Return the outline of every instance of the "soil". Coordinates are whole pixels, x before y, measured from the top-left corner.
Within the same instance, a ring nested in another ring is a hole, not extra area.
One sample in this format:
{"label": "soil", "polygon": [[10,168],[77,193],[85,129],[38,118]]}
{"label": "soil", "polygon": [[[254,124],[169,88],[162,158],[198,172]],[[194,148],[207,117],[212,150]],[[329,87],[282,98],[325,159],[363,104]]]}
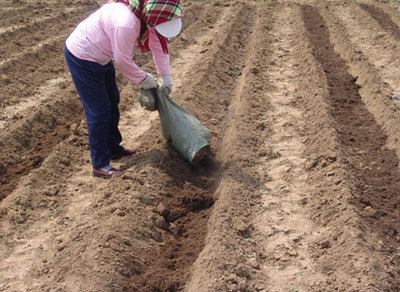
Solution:
{"label": "soil", "polygon": [[[81,104],[64,61],[63,50],[65,39],[79,22],[100,6],[96,1],[50,1],[6,0],[0,9],[0,220],[0,291],[364,291],[400,291],[400,172],[400,105],[394,95],[400,95],[400,5],[395,1],[325,1],[303,0],[289,1],[183,0],[184,24],[182,33],[170,42],[171,69],[174,82],[173,99],[196,116],[211,132],[211,147],[199,155],[194,166],[185,161],[162,136],[157,112],[144,111],[138,102],[139,88],[117,73],[121,99],[121,130],[125,146],[140,149],[140,153],[112,162],[124,173],[109,180],[92,177],[86,124]],[[135,63],[157,76],[150,54],[135,53]]]}

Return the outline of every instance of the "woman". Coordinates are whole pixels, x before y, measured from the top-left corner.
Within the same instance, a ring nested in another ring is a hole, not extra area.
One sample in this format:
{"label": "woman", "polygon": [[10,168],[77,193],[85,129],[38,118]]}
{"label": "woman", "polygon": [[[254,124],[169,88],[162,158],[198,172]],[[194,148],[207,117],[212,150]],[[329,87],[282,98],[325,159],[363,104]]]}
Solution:
{"label": "woman", "polygon": [[170,72],[170,67],[168,51],[168,37],[176,36],[180,32],[182,25],[181,19],[182,15],[179,0],[123,0],[119,1],[109,1],[86,19],[82,21],[66,40],[65,57],[73,80],[84,107],[89,133],[89,143],[93,168],[93,175],[107,178],[121,172],[110,165],[110,160],[134,154],[138,150],[125,148],[120,145],[122,138],[118,128],[119,118],[119,93],[116,82],[114,65],[112,59],[120,70],[129,80],[145,89],[155,88],[157,84],[153,76],[139,68],[132,60],[134,48],[138,45],[144,53],[151,50],[157,71],[162,78],[161,90],[171,93],[173,84]]}

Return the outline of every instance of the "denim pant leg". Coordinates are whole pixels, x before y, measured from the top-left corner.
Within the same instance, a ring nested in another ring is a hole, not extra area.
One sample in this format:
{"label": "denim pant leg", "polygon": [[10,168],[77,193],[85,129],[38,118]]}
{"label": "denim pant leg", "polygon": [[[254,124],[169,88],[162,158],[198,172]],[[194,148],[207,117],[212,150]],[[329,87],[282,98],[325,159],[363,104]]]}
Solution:
{"label": "denim pant leg", "polygon": [[118,105],[119,105],[120,99],[119,91],[117,86],[116,79],[115,69],[113,63],[111,62],[107,65],[108,69],[105,75],[105,82],[109,98],[110,104],[111,115],[110,120],[108,140],[108,146],[111,153],[117,153],[123,151],[123,147],[119,145],[122,141],[122,137],[120,132],[118,128],[120,116]]}
{"label": "denim pant leg", "polygon": [[91,149],[92,164],[94,168],[100,168],[109,165],[110,161],[110,150],[108,146],[108,142],[111,114],[111,110],[110,99],[106,85],[105,77],[107,70],[107,65],[103,66],[97,63],[79,59],[74,56],[65,48],[65,57],[73,80],[84,107],[88,128],[90,151]]}

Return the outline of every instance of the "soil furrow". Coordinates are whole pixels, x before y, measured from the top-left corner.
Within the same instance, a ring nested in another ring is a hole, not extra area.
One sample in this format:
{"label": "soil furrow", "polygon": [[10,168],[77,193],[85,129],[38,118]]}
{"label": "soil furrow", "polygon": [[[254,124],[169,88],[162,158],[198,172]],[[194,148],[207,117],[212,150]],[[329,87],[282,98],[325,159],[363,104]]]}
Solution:
{"label": "soil furrow", "polygon": [[[92,177],[86,125],[81,105],[66,67],[62,51],[64,39],[80,20],[104,1],[61,0],[5,0],[0,9],[0,150],[0,291],[215,291],[219,292],[260,291],[397,291],[400,284],[399,226],[400,156],[400,107],[393,95],[399,92],[399,5],[385,0],[331,1],[298,0],[288,3],[279,1],[183,0],[183,32],[169,44],[174,91],[171,97],[199,118],[210,129],[213,160],[207,160],[198,167],[191,167],[162,136],[157,112],[145,112],[137,102],[138,88],[116,71],[121,94],[121,129],[124,146],[139,148],[140,153],[111,162],[124,173],[107,181]],[[157,76],[150,54],[135,53],[135,63]]]}
{"label": "soil furrow", "polygon": [[[396,151],[398,157],[400,157],[400,147],[398,136],[400,132],[400,119],[398,114],[399,108],[392,98],[393,91],[397,91],[396,78],[390,71],[398,72],[397,60],[396,53],[390,51],[391,46],[384,48],[379,40],[370,43],[372,48],[365,47],[364,41],[360,42],[359,36],[353,36],[352,31],[356,24],[351,24],[351,29],[347,29],[347,22],[342,24],[335,14],[322,9],[323,18],[332,26],[331,35],[331,42],[335,45],[335,50],[339,52],[342,58],[346,61],[350,71],[353,76],[357,76],[357,84],[360,85],[360,94],[369,111],[373,114],[375,118],[383,127],[388,136],[388,146]],[[372,27],[367,23],[363,23],[371,29],[364,31],[370,36],[370,31],[378,29]],[[372,55],[372,51],[377,47],[381,47],[377,56]],[[388,58],[379,58],[382,50]],[[335,11],[335,6],[333,6],[329,11]],[[378,62],[382,63],[377,67]]]}
{"label": "soil furrow", "polygon": [[[267,196],[269,192],[264,183],[269,179],[263,170],[264,164],[271,153],[269,148],[264,148],[264,142],[271,132],[264,115],[271,106],[266,93],[270,85],[266,79],[268,64],[265,60],[269,54],[269,44],[266,37],[275,19],[272,15],[273,8],[269,5],[262,6],[254,5],[251,11],[253,22],[249,29],[248,42],[243,60],[243,67],[230,98],[230,103],[227,114],[221,122],[225,127],[221,142],[221,152],[217,155],[223,163],[221,177],[221,182],[216,192],[218,199],[210,217],[211,225],[208,232],[206,245],[194,265],[191,280],[188,284],[185,291],[251,291],[266,288],[264,277],[256,278],[262,262],[258,233],[255,229],[254,220],[261,211],[260,202],[263,196]],[[250,159],[254,154],[258,157],[257,161]],[[266,22],[264,15],[270,15]]]}
{"label": "soil furrow", "polygon": [[55,1],[52,3],[49,1],[42,1],[44,2],[27,3],[23,3],[21,8],[21,5],[13,3],[11,7],[3,7],[0,11],[0,23],[1,31],[5,28],[7,29],[13,25],[18,26],[25,24],[30,24],[33,20],[37,20],[43,17],[49,17],[55,14],[72,9],[75,7],[79,8],[82,10],[87,10],[89,6],[92,9],[99,6],[97,5],[103,1],[87,1],[89,2],[78,1],[66,3],[65,1]]}
{"label": "soil furrow", "polygon": [[[7,106],[17,103],[22,99],[33,95],[46,80],[53,79],[65,72],[65,66],[63,56],[64,41],[69,31],[69,27],[62,32],[58,32],[56,37],[47,39],[37,44],[29,49],[26,49],[11,58],[2,61],[0,67],[0,84],[3,89],[0,95],[0,107]],[[89,6],[88,10],[93,8]],[[73,20],[77,21],[78,17]],[[87,9],[83,11],[87,13]]]}
{"label": "soil furrow", "polygon": [[[25,23],[17,25],[5,26],[0,29],[0,45],[2,46],[15,39],[15,35],[26,35],[30,32],[34,32],[36,27],[44,25],[50,21],[52,21],[56,18],[61,18],[66,13],[58,12],[54,15],[48,14],[44,16],[43,15],[39,17],[31,19],[28,23]],[[29,30],[32,29],[32,31]]]}
{"label": "soil furrow", "polygon": [[[0,167],[3,171],[0,177],[0,201],[11,193],[21,178],[29,173],[32,169],[40,167],[41,164],[52,151],[54,146],[69,137],[70,132],[69,127],[74,122],[82,119],[82,113],[76,114],[81,111],[81,106],[79,101],[74,95],[70,95],[58,100],[46,101],[40,104],[41,110],[34,107],[27,112],[27,117],[20,120],[14,120],[12,124],[8,127],[8,131],[3,133],[0,137],[0,145],[2,150],[0,155],[1,161]],[[63,90],[59,90],[52,94],[52,98],[64,95],[67,88]],[[67,89],[70,94],[74,94],[74,90],[71,86]]]}
{"label": "soil furrow", "polygon": [[49,13],[51,10],[43,11],[45,4],[41,4],[37,3],[40,5],[36,6],[11,7],[0,11],[0,25],[2,29],[11,25],[18,25],[25,22],[30,22],[33,17],[40,15],[40,12]]}
{"label": "soil furrow", "polygon": [[394,39],[398,41],[400,41],[400,28],[397,24],[393,22],[388,14],[380,9],[372,5],[362,3],[361,2],[360,7],[370,14],[380,25],[383,29],[391,33]]}
{"label": "soil furrow", "polygon": [[[400,49],[399,45],[394,39],[391,32],[379,27],[379,24],[372,15],[362,10],[356,5],[349,5],[349,9],[338,6],[333,6],[332,10],[346,28],[353,44],[352,48],[359,48],[359,53],[362,53],[368,60],[372,64],[373,64],[382,77],[383,81],[387,82],[394,92],[400,89],[398,78],[400,74],[400,62],[398,53]],[[373,36],[366,41],[365,36],[371,35],[371,30],[374,32]],[[357,33],[354,33],[354,28],[357,28]],[[354,17],[354,11],[358,11]]]}
{"label": "soil furrow", "polygon": [[400,20],[398,16],[400,11],[400,4],[398,1],[394,1],[398,3],[393,3],[393,0],[390,0],[390,5],[386,5],[389,4],[385,1],[380,1],[380,2],[372,0],[363,0],[362,3],[365,4],[376,7],[376,8],[381,10],[382,11],[390,17],[390,21],[394,23],[399,27],[400,27]]}
{"label": "soil furrow", "polygon": [[[45,18],[44,20],[37,21],[6,33],[0,34],[0,55],[3,60],[11,59],[15,56],[20,54],[27,50],[31,50],[31,48],[47,39],[49,35],[66,35],[70,28],[65,26],[65,22],[74,23],[78,21],[83,13],[88,13],[80,8],[70,9],[64,12],[59,13],[53,16]],[[42,34],[45,30],[47,34]]]}
{"label": "soil furrow", "polygon": [[[156,163],[162,172],[174,169],[174,173],[168,173],[172,178],[172,186],[166,185],[160,190],[167,195],[157,199],[171,211],[166,219],[174,236],[167,236],[164,244],[145,273],[132,279],[139,291],[182,291],[189,277],[190,267],[203,248],[206,231],[210,210],[205,210],[197,214],[192,211],[185,214],[179,214],[185,200],[197,200],[199,187],[206,196],[199,203],[204,200],[206,204],[210,205],[212,201],[219,197],[215,193],[217,188],[221,187],[221,174],[209,172],[209,170],[189,170],[186,165],[181,162],[174,150],[168,148],[168,157],[164,157]],[[196,114],[203,122],[216,117],[222,119],[226,110],[226,101],[228,102],[236,79],[240,74],[240,63],[243,57],[249,27],[248,29],[237,28],[236,23],[246,22],[247,16],[250,12],[249,7],[245,6],[241,9],[236,9],[235,14],[229,20],[229,26],[224,31],[228,31],[218,49],[206,55],[207,62],[195,71],[202,72],[196,82],[182,88],[179,95],[186,107]],[[224,129],[215,123],[208,126],[213,134],[213,151],[217,156],[225,151],[218,142]],[[157,140],[157,137],[145,135],[140,137],[145,143],[140,147],[146,149]],[[234,52],[237,67],[230,66],[233,61],[231,57]],[[226,71],[212,70],[217,63],[217,68],[230,68]],[[224,79],[224,83],[219,83],[217,76]],[[209,88],[206,97],[202,88]],[[214,42],[218,42],[215,35]],[[154,132],[150,128],[149,132]],[[196,76],[195,72],[191,73]]]}
{"label": "soil furrow", "polygon": [[55,39],[47,41],[31,51],[27,52],[15,59],[9,60],[1,66],[0,70],[1,74],[1,78],[0,83],[3,89],[0,95],[0,107],[9,106],[18,103],[21,99],[28,98],[35,94],[41,85],[48,80],[56,78],[66,71],[63,58],[63,41],[65,40],[65,36],[60,36]]}
{"label": "soil furrow", "polygon": [[393,255],[396,251],[399,243],[398,235],[399,227],[395,222],[399,221],[400,217],[395,210],[398,209],[400,199],[398,195],[400,188],[400,177],[398,171],[398,159],[394,151],[385,147],[387,137],[363,104],[359,92],[359,88],[355,83],[356,79],[348,73],[348,67],[343,59],[334,51],[329,39],[329,34],[324,21],[316,9],[310,6],[305,6],[303,10],[305,23],[314,49],[314,55],[324,71],[328,82],[329,98],[328,102],[332,107],[331,114],[335,122],[334,126],[338,134],[341,144],[344,165],[351,178],[350,185],[353,192],[350,203],[357,207],[360,218],[369,235],[378,236],[384,247],[377,251],[387,261],[382,268],[386,273],[380,276],[385,279],[385,283],[372,283],[385,291],[394,289],[399,286],[399,279],[395,277],[395,270],[399,263]]}
{"label": "soil furrow", "polygon": [[[148,133],[139,137],[143,141],[140,148],[145,152],[143,158],[126,163],[123,167],[129,173],[131,168],[138,173],[155,173],[158,180],[148,182],[158,190],[159,195],[152,194],[142,190],[142,196],[155,201],[151,204],[157,206],[161,201],[170,211],[168,216],[160,221],[160,215],[152,215],[154,223],[159,225],[166,219],[168,233],[164,235],[163,245],[151,254],[147,252],[141,255],[145,260],[145,264],[140,269],[141,273],[132,273],[128,279],[115,281],[115,285],[122,285],[128,289],[143,291],[178,291],[182,290],[189,275],[189,268],[202,248],[209,210],[196,212],[192,204],[201,204],[210,205],[217,182],[215,181],[218,176],[207,178],[204,173],[190,170],[187,164],[182,161],[173,149],[154,149],[155,144],[165,144],[158,139],[159,134],[157,130],[151,128]],[[200,108],[202,111],[197,111],[201,120],[205,120],[204,116],[209,114],[203,108],[207,105],[213,113],[223,114],[225,105],[219,101],[217,103],[199,104],[204,99],[202,91],[204,84],[209,84],[213,90],[208,91],[207,99],[209,103],[213,98],[221,96],[220,92],[224,91],[228,100],[230,89],[223,86],[219,88],[212,83],[218,80],[214,74],[220,74],[220,78],[224,78],[228,85],[233,84],[238,72],[232,66],[229,71],[215,72],[208,74],[215,63],[228,64],[234,61],[223,54],[233,50],[237,56],[236,48],[244,45],[237,45],[237,38],[242,39],[244,32],[240,29],[235,28],[235,23],[245,21],[247,9],[243,9],[241,14],[235,16],[224,31],[231,31],[221,45],[222,50],[215,50],[207,55],[207,62],[190,74],[196,77],[196,72],[203,72],[197,82],[182,88],[183,96],[188,106]],[[136,270],[137,261],[126,261],[128,254],[123,259],[126,270]],[[218,136],[220,130],[214,129],[214,135]],[[186,205],[187,200],[194,202]],[[146,148],[150,152],[146,155]],[[225,68],[224,65],[217,68]],[[150,167],[146,167],[148,163]]]}
{"label": "soil furrow", "polygon": [[[150,145],[149,153],[146,153],[146,143],[141,147],[144,151],[142,156],[138,155],[133,161],[135,165],[127,166],[126,177],[112,185],[97,183],[95,189],[92,183],[83,184],[77,189],[80,174],[76,177],[71,190],[63,188],[62,179],[55,180],[42,174],[53,167],[47,164],[51,158],[55,158],[62,148],[68,151],[68,147],[60,145],[39,169],[25,179],[34,185],[47,178],[49,189],[57,189],[56,200],[51,209],[61,221],[57,220],[62,228],[72,225],[72,229],[64,230],[64,236],[60,239],[55,227],[54,235],[46,234],[47,239],[43,246],[44,250],[41,257],[46,258],[46,264],[41,263],[29,268],[36,277],[46,277],[42,267],[57,263],[58,268],[51,272],[48,284],[54,287],[54,281],[62,283],[58,287],[63,287],[64,280],[68,280],[71,274],[65,274],[65,267],[76,266],[74,262],[65,265],[61,264],[68,257],[79,262],[77,268],[82,268],[82,263],[72,255],[77,249],[56,249],[61,241],[63,246],[80,238],[83,230],[92,232],[93,243],[87,243],[86,237],[81,246],[87,248],[98,260],[93,264],[102,276],[92,275],[94,282],[99,284],[92,288],[97,291],[100,283],[105,290],[110,290],[127,287],[141,291],[141,287],[170,287],[184,285],[182,273],[187,273],[187,268],[196,257],[202,246],[202,235],[207,219],[207,210],[201,211],[203,204],[206,209],[213,200],[209,193],[213,188],[214,179],[209,180],[201,173],[192,173],[190,169],[174,151],[154,148],[154,144],[165,144],[158,138],[159,134],[158,127],[150,133],[157,133],[156,137],[145,135],[139,136]],[[63,194],[76,194],[76,190],[83,191],[83,195],[91,196],[95,193],[92,204],[84,204],[90,208],[92,216],[102,216],[111,212],[111,219],[96,225],[85,220],[85,212],[76,215],[83,216],[80,220],[81,224],[75,223],[70,214],[62,212],[63,200],[69,201],[69,195],[63,199]],[[179,247],[179,241],[189,241],[182,246],[190,251],[175,250],[173,245],[169,246],[168,254],[178,259],[168,259],[167,264],[159,261],[158,246],[166,236],[165,242],[173,241]],[[175,202],[168,205],[173,212],[170,217],[177,220],[168,228],[162,216],[157,213],[155,208],[161,199],[168,201],[172,194]],[[11,218],[21,216],[29,223],[35,218],[33,210],[29,211],[23,208],[15,210],[11,208],[3,209],[3,218]],[[45,196],[46,190],[37,194],[31,203],[38,211],[49,204]],[[129,196],[134,201],[132,206],[127,205],[116,208],[110,206],[115,203],[115,195]],[[163,273],[169,273],[171,278],[155,280],[154,273],[144,274],[148,266]],[[237,72],[228,71],[219,73],[227,78],[235,78]],[[203,84],[194,84],[191,90],[181,89],[187,93],[200,90]],[[19,192],[19,188],[5,201],[4,206],[13,201]],[[79,279],[74,281],[75,288],[88,283]],[[140,283],[150,277],[150,281],[138,286],[138,282],[131,279],[138,279],[142,273]],[[130,242],[136,249],[126,249],[124,242]],[[76,163],[88,163],[87,157],[80,155],[81,161]],[[61,164],[60,174],[71,167]],[[234,33],[231,39],[236,39],[242,31]],[[34,285],[35,289],[44,289],[45,285]],[[233,50],[229,45],[229,40],[225,40],[224,45]],[[140,184],[147,175],[146,186]],[[208,59],[208,66],[212,66],[212,59]],[[90,172],[89,167],[85,167],[83,172]],[[169,232],[163,235],[163,231],[166,227]],[[230,57],[223,62],[233,62]],[[68,165],[75,159],[69,158]],[[160,262],[160,268],[153,265]],[[173,270],[178,267],[181,273]],[[218,49],[213,52],[222,54]],[[187,233],[192,234],[185,240]],[[76,144],[80,146],[80,137]],[[187,212],[192,213],[181,218]],[[217,59],[224,58],[218,54]],[[77,133],[81,132],[79,125]],[[102,195],[106,193],[114,196]],[[31,242],[31,246],[38,246]],[[114,245],[121,248],[114,249]],[[39,177],[35,178],[35,172]]]}
{"label": "soil furrow", "polygon": [[265,122],[271,129],[271,133],[265,137],[263,148],[267,155],[261,158],[263,163],[259,166],[260,172],[268,174],[268,180],[265,185],[270,189],[262,198],[263,208],[254,221],[257,231],[261,261],[260,267],[261,271],[255,282],[259,282],[256,286],[262,291],[317,291],[317,287],[326,282],[329,277],[322,272],[318,263],[313,257],[314,253],[308,248],[324,240],[319,234],[326,232],[325,228],[312,220],[309,215],[308,205],[312,199],[310,194],[315,184],[308,179],[308,173],[304,166],[307,158],[307,149],[303,142],[314,138],[313,134],[307,133],[305,124],[311,124],[305,119],[310,110],[304,110],[305,96],[318,91],[316,80],[303,80],[312,74],[313,65],[308,62],[306,54],[311,55],[306,48],[310,45],[304,37],[305,30],[299,5],[274,5],[273,9],[275,21],[256,47],[267,48],[269,43],[270,48],[265,54],[262,64],[267,64],[264,81],[268,84],[264,95],[271,104],[263,113]]}

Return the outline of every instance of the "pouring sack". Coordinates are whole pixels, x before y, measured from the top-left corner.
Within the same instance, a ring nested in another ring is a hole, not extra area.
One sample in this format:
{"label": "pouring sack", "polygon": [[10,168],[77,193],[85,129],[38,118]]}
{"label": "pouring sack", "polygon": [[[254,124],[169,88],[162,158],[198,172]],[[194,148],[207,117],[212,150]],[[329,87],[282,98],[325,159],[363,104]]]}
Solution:
{"label": "pouring sack", "polygon": [[171,142],[183,158],[192,164],[196,160],[195,158],[198,153],[204,152],[200,150],[208,149],[210,144],[210,133],[206,127],[193,115],[188,111],[170,99],[168,95],[156,88],[147,90],[141,88],[140,91],[139,102],[144,109],[152,111],[158,110],[160,118],[162,134],[165,139]]}

